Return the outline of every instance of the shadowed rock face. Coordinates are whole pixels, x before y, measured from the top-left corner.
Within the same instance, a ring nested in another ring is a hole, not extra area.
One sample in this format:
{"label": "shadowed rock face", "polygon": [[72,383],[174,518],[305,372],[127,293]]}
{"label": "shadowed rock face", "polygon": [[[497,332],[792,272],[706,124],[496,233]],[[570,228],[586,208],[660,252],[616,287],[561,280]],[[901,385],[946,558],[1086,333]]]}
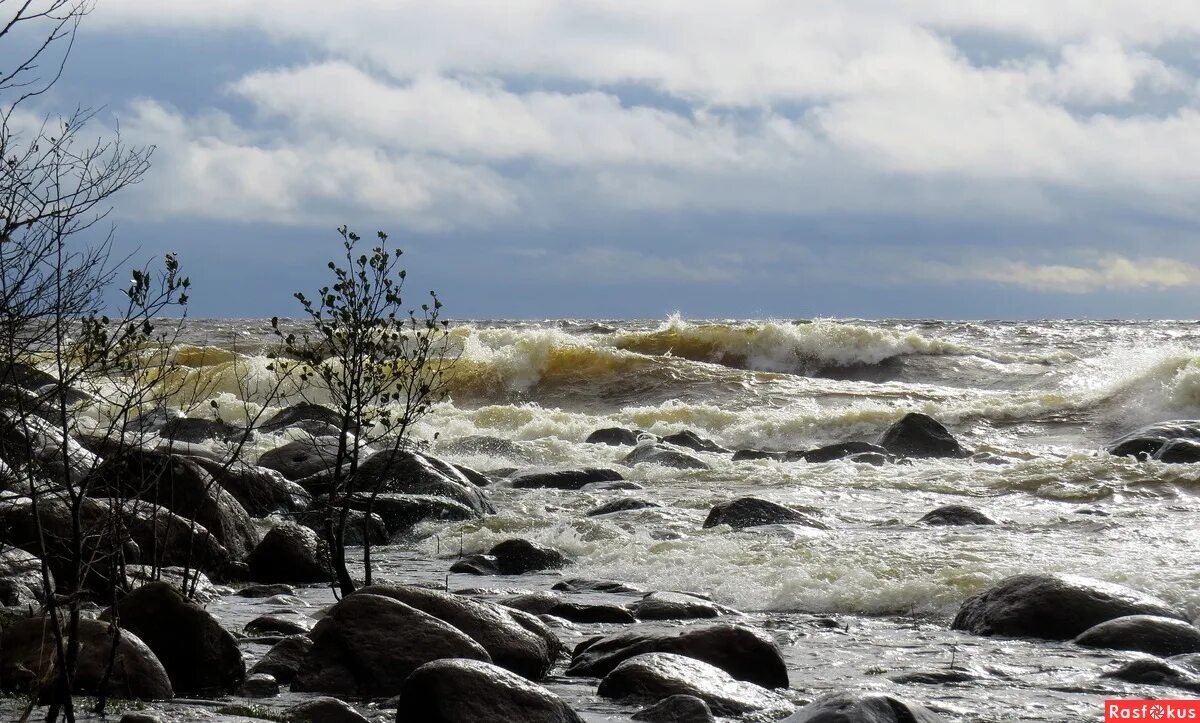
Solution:
{"label": "shadowed rock face", "polygon": [[943,723],[944,719],[920,705],[887,695],[861,695],[849,693],[834,693],[817,699],[786,719],[785,723]]}
{"label": "shadowed rock face", "polygon": [[934,526],[959,526],[982,525],[995,525],[996,521],[974,508],[962,505],[948,505],[934,509],[918,520],[918,524],[924,524]]}
{"label": "shadowed rock face", "polygon": [[625,479],[618,471],[606,468],[584,468],[578,469],[522,472],[511,477],[513,489],[523,489],[546,488],[569,490],[578,490],[588,484],[600,482],[619,481]]}
{"label": "shadowed rock face", "polygon": [[709,706],[702,700],[694,696],[682,694],[668,696],[657,703],[634,714],[632,718],[636,721],[643,721],[649,723],[715,723],[715,719]]}
{"label": "shadowed rock face", "polygon": [[723,716],[741,716],[756,713],[778,718],[789,713],[794,709],[783,697],[754,684],[736,680],[718,668],[689,657],[667,653],[649,653],[636,656],[621,663],[603,679],[598,689],[599,696],[626,701],[656,701],[672,695],[682,694],[691,695],[705,701],[715,714]]}
{"label": "shadowed rock face", "polygon": [[327,545],[312,529],[293,522],[286,522],[271,529],[248,556],[251,579],[263,583],[317,583],[330,581],[333,576]]}
{"label": "shadowed rock face", "polygon": [[1154,655],[1169,656],[1200,652],[1200,630],[1189,623],[1181,620],[1147,615],[1134,615],[1114,619],[1093,626],[1076,637],[1074,642],[1081,646],[1146,652]]}
{"label": "shadowed rock face", "polygon": [[1129,456],[1146,459],[1161,455],[1169,457],[1160,461],[1172,461],[1191,462],[1199,460],[1190,458],[1195,446],[1183,444],[1174,453],[1166,449],[1170,443],[1177,441],[1186,442],[1200,442],[1200,420],[1174,420],[1145,426],[1111,442],[1107,449],[1110,454],[1118,456]]}
{"label": "shadowed rock face", "polygon": [[735,529],[774,524],[796,524],[823,530],[829,529],[826,525],[810,516],[779,504],[753,497],[744,497],[714,506],[703,524],[704,529],[720,525],[727,525]]}
{"label": "shadowed rock face", "polygon": [[1122,586],[1074,576],[1042,575],[1017,575],[1004,580],[992,588],[969,598],[964,602],[952,625],[952,629],[963,630],[977,634],[1062,640],[1072,639],[1089,628],[1109,620],[1130,615],[1153,615],[1186,620],[1186,616],[1163,601]]}
{"label": "shadowed rock face", "polygon": [[399,694],[405,679],[415,670],[426,663],[447,658],[462,658],[492,662],[486,650],[460,630],[434,617],[392,598],[356,592],[335,605],[310,633],[313,643],[298,669],[292,686],[293,690],[340,695],[383,697]]}
{"label": "shadowed rock face", "polygon": [[1117,670],[1105,673],[1102,677],[1115,679],[1137,684],[1166,686],[1200,694],[1200,677],[1189,670],[1170,661],[1147,658],[1142,658],[1124,664]]}
{"label": "shadowed rock face", "polygon": [[552,692],[495,665],[473,660],[439,660],[425,665],[415,671],[405,682],[398,701],[397,722],[420,721],[427,723],[459,723],[467,721],[504,721],[508,723],[582,723],[577,714]]}
{"label": "shadowed rock face", "polygon": [[658,438],[641,430],[614,427],[595,430],[585,441],[586,443],[601,444],[612,446],[636,446],[641,438],[648,437]]}
{"label": "shadowed rock face", "polygon": [[694,456],[673,447],[661,444],[642,444],[637,447],[621,460],[622,464],[633,465],[644,463],[650,463],[680,469],[708,470],[711,466]]}
{"label": "shadowed rock face", "polygon": [[890,427],[881,438],[879,444],[891,454],[903,457],[926,458],[962,458],[970,455],[942,424],[927,415],[919,413],[910,413]]}

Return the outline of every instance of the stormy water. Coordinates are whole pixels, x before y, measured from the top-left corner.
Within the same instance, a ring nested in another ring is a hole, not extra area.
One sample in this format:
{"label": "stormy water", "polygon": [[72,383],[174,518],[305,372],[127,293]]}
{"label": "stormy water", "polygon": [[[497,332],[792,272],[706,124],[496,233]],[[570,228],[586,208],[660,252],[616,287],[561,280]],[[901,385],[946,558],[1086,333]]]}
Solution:
{"label": "stormy water", "polygon": [[[502,480],[487,489],[497,513],[475,521],[429,523],[376,553],[380,579],[506,592],[547,590],[565,576],[618,580],[641,589],[698,591],[745,614],[740,620],[772,633],[784,652],[797,705],[831,690],[883,691],[923,703],[953,721],[1077,721],[1098,719],[1105,697],[1170,697],[1170,689],[1148,689],[1100,677],[1137,654],[1084,649],[1065,643],[982,638],[948,630],[962,600],[1009,575],[1025,572],[1077,573],[1146,591],[1199,616],[1200,469],[1108,456],[1104,443],[1147,422],[1200,417],[1200,325],[1190,322],[980,322],[831,320],[701,321],[674,318],[646,321],[473,321],[451,325],[451,342],[459,360],[451,373],[450,395],[414,431],[439,456],[480,470],[612,466],[643,489],[623,491],[514,490]],[[886,464],[733,461],[730,453],[697,453],[712,469],[680,470],[651,464],[619,465],[630,449],[583,442],[593,430],[617,425],[663,435],[687,429],[730,449],[799,450],[850,440],[876,441],[889,424],[916,410],[940,420],[977,458]],[[271,336],[261,320],[193,321],[173,354],[215,404],[189,413],[236,423],[262,409],[256,390],[269,387]],[[457,554],[479,552],[511,536],[526,538],[567,554],[575,563],[561,573],[482,578],[446,572]],[[808,511],[830,529],[778,526],[737,530],[701,527],[713,504],[749,494]],[[637,709],[597,698],[595,681],[554,676],[547,683],[589,721],[627,721]],[[914,524],[924,513],[943,504],[970,504],[1001,523],[995,526],[942,528]],[[228,596],[208,606],[232,630],[266,611],[261,601]],[[659,506],[589,518],[586,511],[626,495]],[[556,629],[568,647],[613,625],[565,625]],[[260,454],[301,432],[255,435],[248,456]],[[334,601],[329,589],[300,590],[310,612]],[[299,698],[287,693],[255,704],[280,707]],[[970,680],[955,683],[945,671],[968,671]],[[592,598],[625,603],[634,598],[600,594]],[[251,661],[268,646],[246,645]]]}

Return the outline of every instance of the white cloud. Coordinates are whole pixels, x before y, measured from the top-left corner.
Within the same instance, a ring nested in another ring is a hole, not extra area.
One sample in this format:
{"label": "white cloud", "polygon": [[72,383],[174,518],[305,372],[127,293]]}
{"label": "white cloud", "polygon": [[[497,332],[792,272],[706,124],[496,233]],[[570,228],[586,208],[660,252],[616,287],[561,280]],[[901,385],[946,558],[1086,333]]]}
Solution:
{"label": "white cloud", "polygon": [[1054,264],[1033,264],[1006,260],[988,259],[961,266],[934,264],[924,268],[920,274],[935,277],[941,281],[982,281],[1014,286],[1041,292],[1081,294],[1104,290],[1120,291],[1159,290],[1200,285],[1200,266],[1170,258],[1154,257],[1142,259],[1133,259],[1117,255],[1107,255],[1088,265]]}

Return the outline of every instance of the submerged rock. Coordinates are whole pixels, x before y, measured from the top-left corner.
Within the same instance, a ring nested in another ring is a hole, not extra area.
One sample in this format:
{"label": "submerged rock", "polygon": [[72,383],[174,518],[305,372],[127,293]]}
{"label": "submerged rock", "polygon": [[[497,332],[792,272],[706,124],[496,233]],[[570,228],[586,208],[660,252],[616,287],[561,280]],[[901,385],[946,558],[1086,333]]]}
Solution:
{"label": "submerged rock", "polygon": [[339,442],[337,436],[311,436],[298,440],[294,440],[262,454],[257,461],[257,466],[277,471],[287,479],[293,481],[299,481],[332,469],[336,461]]}
{"label": "submerged rock", "polygon": [[823,530],[829,529],[827,525],[803,513],[763,499],[752,497],[744,497],[718,504],[713,507],[702,526],[706,529],[720,525],[727,525],[735,529],[774,524],[796,524]]}
{"label": "submerged rock", "polygon": [[411,532],[417,525],[430,520],[449,521],[461,521],[475,518],[479,515],[471,508],[453,499],[437,495],[390,493],[386,492],[376,495],[373,500],[367,495],[357,494],[349,501],[352,510],[365,514],[369,511],[373,515],[377,515],[383,522],[389,538]]}
{"label": "submerged rock", "polygon": [[735,615],[740,614],[735,610],[717,604],[705,597],[690,593],[661,591],[646,594],[641,600],[629,605],[630,611],[640,620],[666,620],[709,619],[731,614]]}
{"label": "submerged rock", "polygon": [[802,708],[786,719],[783,723],[943,723],[944,719],[923,706],[888,695],[877,694],[834,693],[820,697]]}
{"label": "submerged rock", "polygon": [[1186,620],[1186,616],[1163,601],[1119,585],[1069,575],[1034,575],[1026,574],[1007,578],[991,588],[966,599],[952,624],[952,629],[963,630],[980,635],[1041,638],[1051,640],[1069,640],[1090,628],[1103,622],[1130,615],[1154,615]]}
{"label": "submerged rock", "polygon": [[[135,634],[122,629],[113,660],[112,633],[108,624],[84,618],[79,621],[79,655],[73,681],[74,693],[92,695],[100,693],[111,658],[115,663],[104,690],[110,697],[122,699],[158,700],[171,699],[175,694],[164,666],[147,645]],[[50,621],[46,618],[36,617],[5,624],[0,635],[0,689],[10,693],[28,693],[30,684],[47,678],[55,668],[55,644]]]}
{"label": "submerged rock", "polygon": [[557,582],[552,586],[552,590],[568,592],[595,592],[615,594],[644,594],[645,591],[622,582],[609,580],[597,580],[581,578],[571,578]]}
{"label": "submerged rock", "polygon": [[642,438],[649,437],[657,441],[658,437],[640,430],[613,427],[597,430],[587,437],[584,443],[602,444],[613,446],[636,446]]}
{"label": "submerged rock", "polygon": [[[1111,442],[1107,449],[1110,454],[1117,456],[1130,456],[1142,459],[1148,459],[1156,456],[1170,443],[1176,441],[1185,441],[1200,442],[1200,420],[1173,420],[1145,426]],[[1180,447],[1176,453],[1172,453],[1173,458],[1177,453],[1184,461],[1194,461],[1186,459],[1193,448],[1187,445]]]}
{"label": "submerged rock", "polygon": [[513,489],[528,489],[547,488],[567,490],[578,490],[586,485],[599,482],[608,482],[625,480],[619,471],[607,468],[582,468],[545,471],[535,470],[518,473],[510,477]]}
{"label": "submerged rock", "polygon": [[680,432],[662,437],[661,442],[697,451],[726,454],[730,451],[710,439],[703,438],[691,430],[684,430]]}
{"label": "submerged rock", "polygon": [[487,651],[492,662],[527,678],[538,680],[547,674],[561,652],[561,644],[556,636],[542,623],[536,619],[507,607],[450,593],[412,586],[372,585],[353,594],[374,594],[397,600],[453,626],[474,640]]}
{"label": "submerged rock", "polygon": [[693,658],[669,653],[649,653],[636,656],[621,663],[606,676],[598,687],[599,696],[626,701],[655,701],[676,694],[691,695],[704,701],[716,715],[737,717],[757,713],[775,717],[786,715],[794,709],[783,697],[754,684],[736,680],[718,668]]}
{"label": "submerged rock", "polygon": [[789,685],[787,669],[779,649],[773,639],[761,632],[744,626],[722,624],[673,632],[643,632],[636,630],[585,641],[576,648],[566,675],[588,677],[603,677],[624,661],[638,655],[657,652],[678,654],[699,660],[719,668],[734,678],[769,688],[785,688]]}
{"label": "submerged rock", "polygon": [[632,720],[652,723],[715,723],[715,719],[709,706],[701,699],[691,695],[678,694],[664,698],[657,703],[636,713],[632,716]]}
{"label": "submerged rock", "polygon": [[491,548],[488,554],[495,559],[496,567],[500,574],[509,575],[517,575],[548,570],[555,570],[567,566],[571,561],[559,552],[520,538],[502,541]]}
{"label": "submerged rock", "polygon": [[903,457],[924,458],[962,458],[970,455],[942,424],[927,415],[919,413],[909,413],[890,427],[883,435],[879,444],[891,454]]}
{"label": "submerged rock", "polygon": [[786,461],[788,454],[787,452],[773,451],[768,451],[753,449],[742,449],[735,452],[732,458],[733,461],[758,460],[767,459],[781,461]]}
{"label": "submerged rock", "polygon": [[277,513],[294,513],[302,511],[311,503],[311,496],[303,487],[289,480],[278,471],[241,462],[227,463],[194,456],[189,458],[207,471],[213,478],[216,484],[231,494],[252,517],[263,517]]}
{"label": "submerged rock", "polygon": [[889,454],[888,450],[881,446],[864,442],[853,441],[825,446],[804,452],[799,455],[803,461],[811,463],[820,463],[843,459],[867,453],[877,454],[885,457]]}
{"label": "submerged rock", "polygon": [[641,444],[621,460],[622,464],[631,465],[649,463],[681,469],[709,470],[710,466],[700,459],[675,448],[660,444]]}
{"label": "submerged rock", "polygon": [[508,671],[489,663],[473,660],[439,660],[420,667],[406,680],[398,698],[397,723],[464,723],[468,721],[503,721],[507,723],[582,723],[577,714],[555,694]]}
{"label": "submerged rock", "polygon": [[445,442],[439,446],[439,452],[457,455],[484,455],[494,457],[503,457],[518,461],[528,461],[532,456],[531,452],[520,442],[488,435],[473,435]]}
{"label": "submerged rock", "polygon": [[657,503],[635,498],[620,498],[603,504],[588,511],[585,515],[590,517],[610,514],[619,512],[662,507]]}
{"label": "submerged rock", "polygon": [[924,515],[917,523],[935,526],[960,526],[983,525],[996,525],[996,521],[974,508],[963,505],[946,505],[935,509]]}
{"label": "submerged rock", "polygon": [[495,510],[481,489],[473,483],[459,470],[451,464],[439,458],[409,450],[389,450],[370,455],[358,468],[357,488],[361,493],[380,492],[438,496],[449,498],[469,508],[477,516],[493,513]]}
{"label": "submerged rock", "polygon": [[1168,661],[1154,658],[1140,658],[1124,664],[1117,670],[1105,673],[1102,677],[1115,679],[1137,684],[1172,687],[1200,694],[1200,677],[1185,668]]}
{"label": "submerged rock", "polygon": [[[315,436],[332,432],[335,437],[340,431],[342,424],[342,415],[338,411],[315,403],[299,402],[284,409],[259,425],[257,429],[263,432],[274,432],[291,428],[303,430]],[[352,425],[349,431],[355,435],[358,429]]]}
{"label": "submerged rock", "polygon": [[1080,646],[1145,652],[1160,656],[1168,656],[1200,652],[1200,630],[1191,624],[1179,619],[1146,615],[1132,615],[1105,621],[1088,629],[1075,638],[1074,642]]}
{"label": "submerged rock", "polygon": [[1180,464],[1190,464],[1200,462],[1200,441],[1188,439],[1175,439],[1167,442],[1154,454],[1154,459],[1163,463]]}
{"label": "submerged rock", "polygon": [[327,544],[312,529],[293,522],[284,522],[269,531],[248,557],[251,579],[261,583],[317,583],[330,581],[333,574]]}
{"label": "submerged rock", "polygon": [[357,593],[348,596],[331,608],[310,633],[313,643],[296,673],[292,686],[294,691],[373,697],[384,697],[399,694],[406,678],[415,670],[426,663],[445,658],[464,658],[492,662],[486,650],[460,630],[434,617],[392,598],[378,595]]}

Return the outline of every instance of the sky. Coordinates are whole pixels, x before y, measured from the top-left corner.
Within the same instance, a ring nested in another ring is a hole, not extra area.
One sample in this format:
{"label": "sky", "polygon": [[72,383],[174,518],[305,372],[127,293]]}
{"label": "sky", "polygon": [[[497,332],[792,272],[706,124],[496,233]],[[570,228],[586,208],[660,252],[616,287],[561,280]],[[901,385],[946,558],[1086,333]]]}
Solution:
{"label": "sky", "polygon": [[293,293],[321,286],[344,223],[366,235],[382,228],[404,250],[412,300],[435,288],[454,318],[659,318],[676,311],[692,318],[1195,318],[1200,301],[1200,3],[1075,0],[573,0],[388,0],[100,0],[79,33],[63,79],[38,102],[37,112],[54,114],[82,105],[103,108],[89,130],[100,136],[119,126],[124,141],[156,147],[146,180],[113,199],[118,248],[147,256],[176,251],[193,280],[192,315],[206,317],[295,315]]}

